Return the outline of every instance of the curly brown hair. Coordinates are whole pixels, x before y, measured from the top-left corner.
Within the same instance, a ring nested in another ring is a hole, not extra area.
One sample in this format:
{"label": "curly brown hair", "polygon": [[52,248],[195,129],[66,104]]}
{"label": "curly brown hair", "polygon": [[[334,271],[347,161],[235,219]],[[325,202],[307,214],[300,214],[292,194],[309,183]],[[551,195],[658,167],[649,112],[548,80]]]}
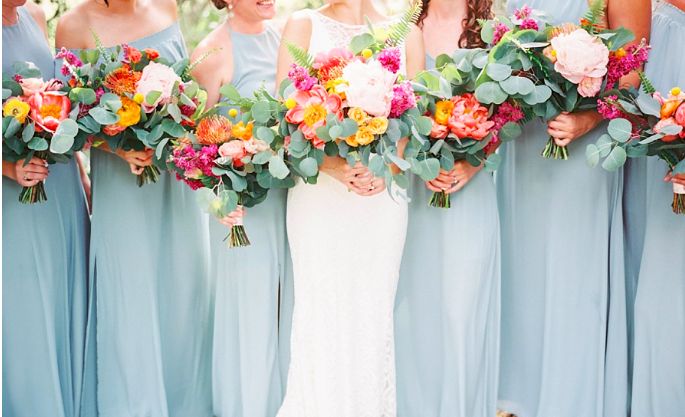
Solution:
{"label": "curly brown hair", "polygon": [[[492,16],[492,0],[467,0],[467,5],[468,9],[466,18],[463,21],[463,31],[459,40],[459,48],[478,48],[486,46],[482,40],[480,34],[481,28],[478,19],[490,19]],[[422,9],[417,23],[420,28],[423,28],[424,19],[426,18],[430,0],[422,0]]]}
{"label": "curly brown hair", "polygon": [[226,4],[225,0],[210,0],[214,5],[216,8],[220,10],[226,8]]}

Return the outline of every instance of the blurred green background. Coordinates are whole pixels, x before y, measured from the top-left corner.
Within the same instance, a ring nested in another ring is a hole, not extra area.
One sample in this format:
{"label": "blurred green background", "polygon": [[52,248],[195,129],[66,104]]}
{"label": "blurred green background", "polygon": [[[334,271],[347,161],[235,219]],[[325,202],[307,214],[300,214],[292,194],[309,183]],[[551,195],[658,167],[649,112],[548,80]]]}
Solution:
{"label": "blurred green background", "polygon": [[[192,50],[203,37],[207,33],[224,19],[225,11],[219,11],[212,4],[210,0],[178,0],[179,14],[182,28],[188,48]],[[58,17],[72,6],[83,0],[33,0],[44,8],[52,35],[54,30]],[[307,8],[318,7],[323,4],[324,0],[276,0],[278,12],[277,20],[285,20],[289,14],[296,10]],[[409,0],[378,0],[378,4],[389,14],[396,14],[409,4]],[[501,8],[502,0],[495,0],[497,7]]]}

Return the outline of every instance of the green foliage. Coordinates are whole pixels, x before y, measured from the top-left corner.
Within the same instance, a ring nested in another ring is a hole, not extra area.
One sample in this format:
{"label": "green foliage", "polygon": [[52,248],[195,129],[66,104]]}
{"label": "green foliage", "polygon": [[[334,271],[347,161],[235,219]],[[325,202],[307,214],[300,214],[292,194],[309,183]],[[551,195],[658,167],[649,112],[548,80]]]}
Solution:
{"label": "green foliage", "polygon": [[305,68],[311,71],[314,60],[313,56],[306,50],[290,42],[289,41],[286,45],[289,53],[293,59],[296,64]]}
{"label": "green foliage", "polygon": [[651,81],[648,79],[643,71],[638,71],[638,73],[641,83],[641,87],[643,92],[650,95],[655,94],[656,90]]}
{"label": "green foliage", "polygon": [[398,22],[389,27],[389,35],[385,45],[392,46],[398,46],[402,44],[411,31],[413,26],[417,23],[421,13],[422,7],[422,2],[419,0],[414,0],[409,8],[407,8]]}
{"label": "green foliage", "polygon": [[583,27],[588,30],[593,33],[596,26],[601,24],[604,22],[605,12],[606,5],[604,0],[594,0],[590,3],[590,7],[584,16],[584,18],[588,23],[587,27]]}

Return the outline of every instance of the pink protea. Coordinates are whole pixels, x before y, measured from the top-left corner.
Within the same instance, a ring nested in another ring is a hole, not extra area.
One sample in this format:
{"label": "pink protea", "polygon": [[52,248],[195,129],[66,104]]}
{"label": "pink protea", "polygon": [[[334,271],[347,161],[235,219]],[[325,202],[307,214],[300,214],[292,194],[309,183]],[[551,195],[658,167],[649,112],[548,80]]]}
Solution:
{"label": "pink protea", "polygon": [[454,97],[450,100],[454,103],[454,108],[451,116],[448,121],[448,126],[453,134],[462,139],[468,138],[478,140],[485,138],[490,132],[494,126],[495,122],[488,120],[489,110],[478,102],[473,94],[468,93],[463,95]]}
{"label": "pink protea", "polygon": [[299,129],[308,140],[312,141],[315,147],[322,148],[324,143],[316,134],[316,129],[325,125],[326,118],[329,114],[333,114],[340,119],[342,119],[342,111],[341,113],[342,102],[341,98],[335,94],[328,94],[324,87],[315,84],[309,91],[297,91],[290,96],[295,102],[295,106],[286,113],[285,118],[288,123],[297,124]]}
{"label": "pink protea", "polygon": [[398,118],[406,111],[416,106],[416,97],[410,82],[406,81],[393,86],[393,96],[391,106],[390,117],[394,118]]}
{"label": "pink protea", "polygon": [[342,76],[342,72],[345,67],[354,57],[351,51],[345,48],[335,48],[327,52],[322,52],[317,55],[312,66],[316,71],[319,80],[322,85],[324,85],[328,82],[339,78]]}

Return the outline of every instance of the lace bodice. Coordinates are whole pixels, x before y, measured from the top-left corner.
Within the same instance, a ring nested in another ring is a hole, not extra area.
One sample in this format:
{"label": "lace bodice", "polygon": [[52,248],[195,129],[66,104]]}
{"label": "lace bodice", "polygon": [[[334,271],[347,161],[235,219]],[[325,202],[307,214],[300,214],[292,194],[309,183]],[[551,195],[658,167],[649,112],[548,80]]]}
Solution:
{"label": "lace bodice", "polygon": [[[328,51],[334,48],[344,47],[348,47],[353,37],[368,31],[368,25],[355,25],[343,23],[326,16],[315,10],[308,10],[312,25],[312,29],[309,48],[309,52],[314,56],[319,53]],[[402,74],[406,73],[406,52],[403,44],[401,48],[402,54],[402,65],[400,71]],[[395,22],[391,20],[377,25],[385,28]]]}

